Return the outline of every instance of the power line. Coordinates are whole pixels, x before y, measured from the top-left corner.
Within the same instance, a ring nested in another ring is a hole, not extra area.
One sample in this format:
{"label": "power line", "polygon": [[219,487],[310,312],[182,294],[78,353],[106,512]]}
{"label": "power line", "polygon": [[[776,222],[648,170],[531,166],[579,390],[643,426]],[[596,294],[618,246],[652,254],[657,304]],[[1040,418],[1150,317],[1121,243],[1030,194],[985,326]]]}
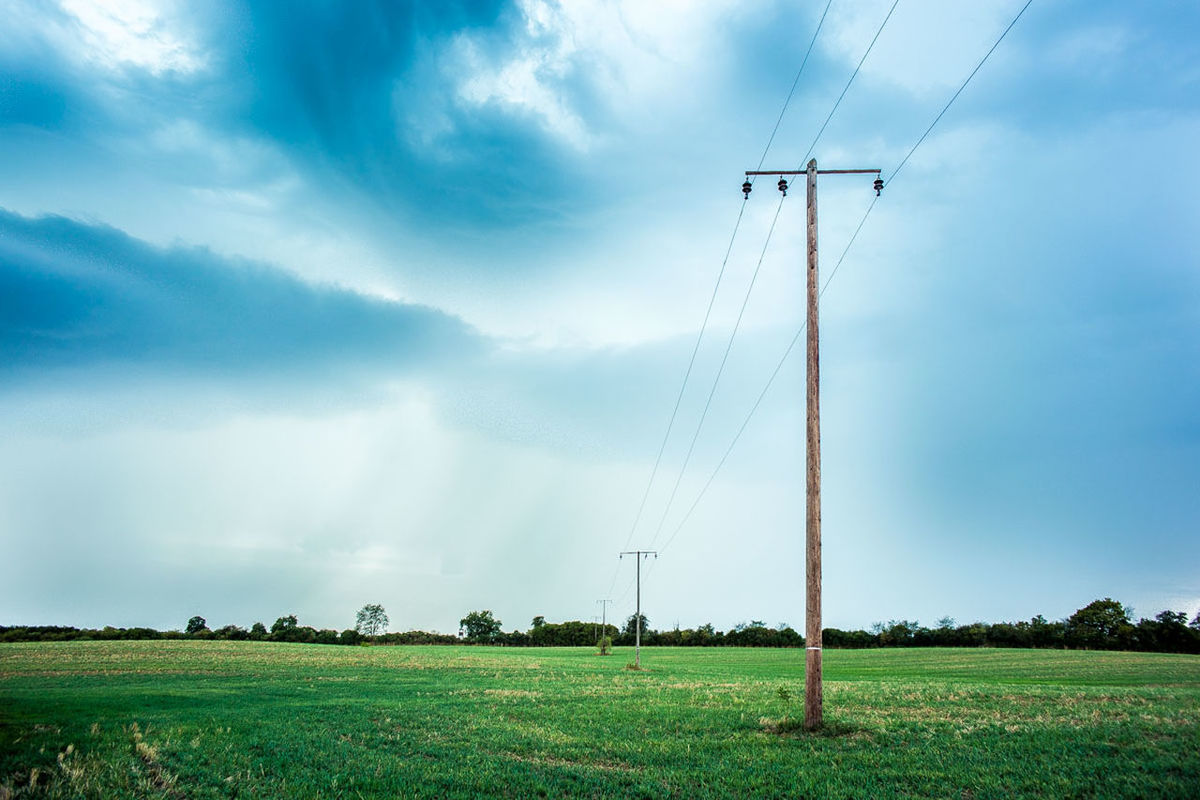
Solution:
{"label": "power line", "polygon": [[965,80],[939,113],[930,125],[908,152],[900,163],[889,177],[889,183],[900,172],[916,149],[920,146],[942,117],[970,82],[1031,4],[1033,0],[1028,0]]}
{"label": "power line", "polygon": [[[737,321],[726,345],[726,349],[687,452],[664,511],[651,542],[656,541],[666,521],[704,423],[714,395],[723,373],[731,347],[739,329],[742,318],[771,240],[783,201],[782,197],[765,240],[756,268],[746,292]],[[809,149],[810,155],[840,104],[892,15],[900,0],[894,0],[893,4],[877,30],[847,83],[832,108]],[[780,183],[781,190],[786,188],[786,184]],[[824,13],[821,19],[822,24],[824,20]],[[763,158],[759,164],[761,168]]]}
{"label": "power line", "polygon": [[694,451],[695,446],[707,416],[738,332],[754,287],[765,258],[767,247],[770,241],[781,211],[784,198],[781,197],[756,266],[746,290],[736,321],[728,340],[719,366],[709,392],[700,418],[692,437],[684,460],[678,474],[662,516],[651,540],[651,545],[656,541],[668,516],[680,485]]}
{"label": "power line", "polygon": [[[687,386],[699,351],[734,243],[744,215],[746,204],[748,198],[744,198],[732,233],[698,334],[690,356],[687,368],[673,407],[666,430],[657,453],[654,465],[626,540],[624,547],[629,547],[640,521],[655,480]],[[619,568],[614,571],[607,594],[611,596],[619,574]]]}
{"label": "power line", "polygon": [[[658,471],[698,354],[736,237],[745,211],[746,198],[744,198],[736,221],[698,334],[675,402],[649,478],[625,544],[625,548],[629,547],[642,516]],[[800,66],[760,159],[760,166],[765,159],[775,138],[787,109],[794,95],[832,2],[828,0]],[[609,591],[610,596],[618,578],[615,570]]]}
{"label": "power line", "polygon": [[744,199],[719,272],[694,346],[666,430],[657,454],[654,466],[625,545],[628,547],[642,515],[651,489],[658,470],[687,385],[706,329],[741,221],[744,215],[746,202]]}
{"label": "power line", "polygon": [[[806,330],[808,323],[803,323],[788,345],[735,435],[695,499],[666,542],[660,547],[660,552],[665,551],[685,525],[722,468],[746,429],[794,348]],[[874,197],[856,230],[844,249],[829,277],[825,282],[821,290],[822,295],[844,260],[878,198]]]}
{"label": "power line", "polygon": [[833,1],[829,0],[822,14],[792,85],[758,164],[758,169],[761,169],[780,126],[783,118],[798,85],[801,76],[808,61],[827,14]]}
{"label": "power line", "polygon": [[874,37],[858,63],[849,80],[836,101],[801,162],[802,164],[807,162],[833,116],[875,44],[898,4],[900,0],[895,0],[888,13],[879,27]]}
{"label": "power line", "polygon": [[[659,551],[666,550],[687,522],[719,472],[723,467],[734,447],[740,439],[793,349],[806,329],[806,324],[801,326],[789,344],[723,455],[680,522]],[[1032,3],[1028,0],[921,136],[890,175],[889,184],[894,181],[895,177],[992,54]],[[821,295],[825,292],[845,259],[876,203],[878,198],[873,198],[867,209],[822,288]]]}

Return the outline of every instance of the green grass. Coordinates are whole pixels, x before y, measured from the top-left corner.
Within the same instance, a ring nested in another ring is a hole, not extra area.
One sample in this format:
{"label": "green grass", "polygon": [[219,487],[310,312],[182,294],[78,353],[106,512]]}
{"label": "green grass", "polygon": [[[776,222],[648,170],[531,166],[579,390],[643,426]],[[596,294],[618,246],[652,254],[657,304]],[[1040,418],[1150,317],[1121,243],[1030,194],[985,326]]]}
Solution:
{"label": "green grass", "polygon": [[802,712],[803,650],[644,649],[642,673],[624,669],[633,654],[623,649],[603,659],[589,650],[427,647],[361,648],[256,643],[168,641],[0,645],[0,800],[17,797],[565,797],[937,797],[963,799],[1026,797],[1200,797],[1200,657],[1156,654],[996,650],[919,650],[826,651],[826,730],[816,736],[793,729]]}

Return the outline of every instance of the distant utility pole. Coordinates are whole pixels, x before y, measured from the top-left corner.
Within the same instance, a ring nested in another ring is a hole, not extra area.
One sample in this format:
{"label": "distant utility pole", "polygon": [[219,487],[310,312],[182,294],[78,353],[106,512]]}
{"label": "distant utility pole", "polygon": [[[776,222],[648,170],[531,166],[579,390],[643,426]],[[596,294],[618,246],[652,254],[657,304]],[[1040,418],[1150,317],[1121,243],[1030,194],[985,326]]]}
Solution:
{"label": "distant utility pole", "polygon": [[[606,614],[607,604],[614,602],[610,599],[602,599],[595,602],[602,605],[602,615],[601,632],[600,637],[606,636]],[[599,641],[598,637],[597,641]]]}
{"label": "distant utility pole", "polygon": [[623,558],[625,554],[635,555],[637,566],[637,597],[635,617],[636,627],[635,650],[635,668],[640,669],[640,642],[641,626],[640,599],[640,565],[643,559],[653,554],[657,559],[658,551],[647,551],[637,550],[635,551],[624,551],[619,554],[619,558]]}
{"label": "distant utility pole", "polygon": [[807,175],[807,183],[807,443],[806,452],[807,476],[806,499],[806,615],[805,714],[804,727],[808,730],[818,730],[823,723],[822,674],[820,452],[819,397],[818,280],[817,215],[817,175],[822,174],[876,174],[874,188],[878,195],[883,186],[879,169],[818,170],[816,159],[811,159],[805,171],[746,171],[747,178],[741,187],[747,199],[752,188],[749,176],[779,175],[778,190],[786,196],[788,185],[784,175]]}

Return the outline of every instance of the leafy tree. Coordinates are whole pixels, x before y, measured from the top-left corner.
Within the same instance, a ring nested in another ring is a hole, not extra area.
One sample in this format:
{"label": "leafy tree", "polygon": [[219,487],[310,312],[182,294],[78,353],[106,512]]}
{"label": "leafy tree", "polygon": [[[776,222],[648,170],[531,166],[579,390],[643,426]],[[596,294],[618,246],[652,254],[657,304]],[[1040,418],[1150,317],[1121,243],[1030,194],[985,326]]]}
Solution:
{"label": "leafy tree", "polygon": [[610,636],[605,635],[600,638],[598,643],[599,653],[602,656],[610,655],[612,648],[612,640]]}
{"label": "leafy tree", "polygon": [[202,617],[198,615],[190,618],[187,623],[185,630],[185,633],[192,635],[208,630],[206,620]]}
{"label": "leafy tree", "polygon": [[257,621],[252,626],[249,633],[249,638],[253,640],[261,640],[267,636],[268,632],[263,622]]}
{"label": "leafy tree", "polygon": [[356,615],[355,629],[364,636],[374,636],[385,632],[389,623],[387,615],[383,606],[379,604],[367,604]]}
{"label": "leafy tree", "polygon": [[1130,623],[1130,610],[1111,598],[1105,598],[1093,602],[1075,612],[1067,621],[1067,637],[1069,643],[1079,647],[1114,648],[1121,646],[1121,639],[1133,629]]}
{"label": "leafy tree", "polygon": [[694,639],[695,644],[703,645],[708,643],[719,636],[714,626],[711,622],[696,627]]}
{"label": "leafy tree", "polygon": [[949,630],[955,628],[956,622],[954,618],[949,616],[945,616],[938,620],[938,629],[943,630]]}
{"label": "leafy tree", "polygon": [[[632,637],[636,636],[637,632],[637,627],[638,615],[631,615],[626,621],[623,631],[625,635]],[[639,616],[641,620],[640,629],[643,637],[650,631],[648,619],[644,614]]]}
{"label": "leafy tree", "polygon": [[890,645],[911,645],[915,635],[920,628],[918,621],[898,620],[889,620],[884,626],[879,635],[881,644]]}
{"label": "leafy tree", "polygon": [[1198,611],[1196,615],[1189,624],[1192,629],[1200,631],[1200,611]]}
{"label": "leafy tree", "polygon": [[501,633],[501,622],[495,618],[490,610],[472,611],[467,616],[460,620],[460,628],[465,630],[467,640],[479,643],[489,643],[495,641]]}
{"label": "leafy tree", "polygon": [[546,624],[545,616],[539,615],[533,618],[531,624],[533,629],[537,629],[541,627]]}
{"label": "leafy tree", "polygon": [[248,638],[248,632],[239,626],[231,624],[218,629],[214,632],[217,638],[232,640],[244,640]]}
{"label": "leafy tree", "polygon": [[274,622],[271,628],[271,635],[287,634],[294,631],[298,628],[298,618],[294,615],[289,615],[279,618]]}
{"label": "leafy tree", "polygon": [[1138,649],[1160,652],[1195,652],[1200,649],[1200,637],[1194,629],[1188,627],[1186,623],[1187,618],[1185,613],[1166,610],[1159,613],[1153,620],[1141,619],[1136,627],[1135,639]]}
{"label": "leafy tree", "polygon": [[1159,624],[1171,626],[1185,626],[1186,622],[1186,615],[1182,612],[1174,612],[1166,610],[1156,615],[1155,619]]}

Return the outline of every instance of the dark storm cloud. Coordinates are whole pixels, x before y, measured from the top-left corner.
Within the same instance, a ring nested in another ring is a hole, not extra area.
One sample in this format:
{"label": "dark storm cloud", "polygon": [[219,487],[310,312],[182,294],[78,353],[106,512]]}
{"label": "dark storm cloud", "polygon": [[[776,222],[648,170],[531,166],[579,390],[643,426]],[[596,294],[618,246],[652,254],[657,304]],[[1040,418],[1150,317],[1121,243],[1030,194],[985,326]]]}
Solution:
{"label": "dark storm cloud", "polygon": [[0,369],[8,373],[41,370],[50,367],[107,363],[156,363],[174,368],[232,372],[286,370],[317,363],[382,364],[394,370],[456,362],[476,354],[483,346],[475,331],[455,317],[425,307],[375,299],[331,286],[315,286],[257,263],[225,259],[203,248],[156,248],[109,227],[90,225],[60,217],[29,219],[0,210]]}
{"label": "dark storm cloud", "polygon": [[[446,74],[440,61],[458,32],[493,28],[502,32],[524,23],[507,4],[497,2],[407,3],[378,2],[357,4],[245,4],[233,12],[223,11],[209,20],[210,46],[215,48],[221,109],[208,124],[240,134],[263,135],[288,152],[294,162],[313,175],[336,175],[356,199],[418,220],[436,220],[441,225],[509,225],[543,215],[555,193],[565,194],[568,188],[545,170],[559,164],[555,146],[546,147],[546,134],[529,121],[479,109],[462,109],[454,101],[456,75]],[[437,150],[429,150],[412,131],[434,115],[440,122]],[[480,192],[480,171],[487,173],[487,192]]]}

